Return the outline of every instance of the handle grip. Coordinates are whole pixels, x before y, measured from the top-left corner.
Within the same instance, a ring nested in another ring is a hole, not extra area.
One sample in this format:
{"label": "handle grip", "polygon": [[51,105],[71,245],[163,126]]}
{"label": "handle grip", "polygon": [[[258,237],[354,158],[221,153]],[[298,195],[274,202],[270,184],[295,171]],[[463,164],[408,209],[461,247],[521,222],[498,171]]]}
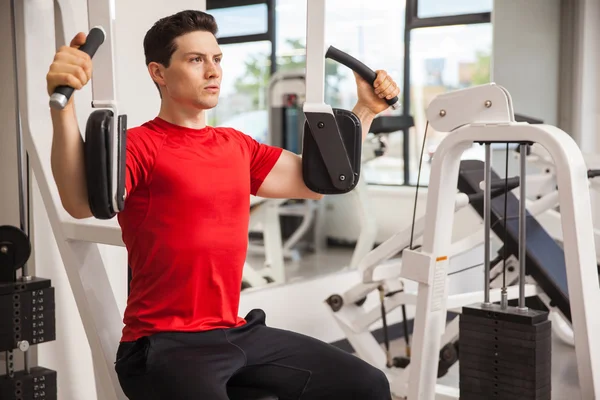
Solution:
{"label": "handle grip", "polygon": [[[86,53],[92,58],[105,39],[106,34],[103,28],[98,26],[91,29],[87,36],[86,42],[78,49]],[[75,90],[71,86],[58,86],[50,98],[50,107],[59,110],[63,110]]]}
{"label": "handle grip", "polygon": [[[342,64],[354,71],[372,86],[377,76],[377,75],[373,70],[360,61],[348,54],[330,45],[324,57],[329,58]],[[391,99],[386,99],[386,102],[394,109],[398,109],[400,105],[398,97],[397,96]]]}
{"label": "handle grip", "polygon": [[600,170],[596,169],[591,169],[587,171],[588,179],[591,179],[600,176]]}

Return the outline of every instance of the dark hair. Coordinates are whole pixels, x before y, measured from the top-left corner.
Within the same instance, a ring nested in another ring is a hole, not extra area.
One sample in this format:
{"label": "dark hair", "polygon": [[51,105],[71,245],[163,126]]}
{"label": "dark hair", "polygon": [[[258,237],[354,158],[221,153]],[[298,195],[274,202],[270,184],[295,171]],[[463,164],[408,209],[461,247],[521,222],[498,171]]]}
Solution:
{"label": "dark hair", "polygon": [[213,16],[204,12],[195,10],[185,10],[159,20],[149,29],[144,38],[143,46],[144,44],[145,61],[147,66],[152,62],[157,62],[169,68],[172,54],[177,50],[175,40],[176,38],[191,32],[200,31],[206,31],[216,35],[218,30],[217,24]]}
{"label": "dark hair", "polygon": [[213,16],[202,11],[190,10],[185,10],[170,16],[165,17],[157,21],[146,34],[144,40],[144,48],[146,63],[148,65],[152,62],[157,62],[168,68],[172,55],[176,50],[175,38],[195,31],[206,31],[216,35],[218,28],[217,24]]}

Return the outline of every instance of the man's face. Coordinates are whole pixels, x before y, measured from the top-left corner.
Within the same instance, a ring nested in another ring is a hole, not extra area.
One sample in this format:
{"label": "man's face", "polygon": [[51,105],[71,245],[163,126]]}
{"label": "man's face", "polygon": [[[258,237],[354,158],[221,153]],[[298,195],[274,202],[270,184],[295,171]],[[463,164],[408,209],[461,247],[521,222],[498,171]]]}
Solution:
{"label": "man's face", "polygon": [[222,73],[221,62],[221,51],[213,34],[203,31],[195,31],[179,37],[175,40],[177,50],[173,53],[169,68],[161,68],[164,87],[163,95],[185,106],[201,109],[209,109],[215,107],[218,103]]}

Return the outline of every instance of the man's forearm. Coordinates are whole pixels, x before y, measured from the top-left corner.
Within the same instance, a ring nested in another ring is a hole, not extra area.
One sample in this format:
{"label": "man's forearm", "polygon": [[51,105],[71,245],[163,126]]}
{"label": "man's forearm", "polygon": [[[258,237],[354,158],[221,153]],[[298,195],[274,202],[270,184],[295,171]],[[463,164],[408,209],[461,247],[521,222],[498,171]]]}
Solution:
{"label": "man's forearm", "polygon": [[369,132],[372,123],[376,115],[367,108],[359,104],[358,104],[353,108],[353,113],[360,119],[362,128],[362,141],[364,141]]}
{"label": "man's forearm", "polygon": [[54,178],[57,185],[62,204],[66,211],[75,218],[84,218],[92,216],[89,206],[85,174],[84,145],[80,132],[73,105],[69,104],[63,111],[51,109],[51,114],[53,126],[53,135],[51,155],[51,165]]}

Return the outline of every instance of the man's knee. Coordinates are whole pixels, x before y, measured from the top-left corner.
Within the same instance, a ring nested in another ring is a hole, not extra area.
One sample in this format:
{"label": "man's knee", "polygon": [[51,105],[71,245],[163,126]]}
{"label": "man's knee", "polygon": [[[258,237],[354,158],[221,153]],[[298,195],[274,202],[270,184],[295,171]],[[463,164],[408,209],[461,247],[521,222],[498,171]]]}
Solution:
{"label": "man's knee", "polygon": [[359,375],[361,378],[356,380],[356,392],[360,392],[364,399],[381,400],[391,400],[391,395],[390,384],[384,372],[379,369],[374,367],[366,363]]}

